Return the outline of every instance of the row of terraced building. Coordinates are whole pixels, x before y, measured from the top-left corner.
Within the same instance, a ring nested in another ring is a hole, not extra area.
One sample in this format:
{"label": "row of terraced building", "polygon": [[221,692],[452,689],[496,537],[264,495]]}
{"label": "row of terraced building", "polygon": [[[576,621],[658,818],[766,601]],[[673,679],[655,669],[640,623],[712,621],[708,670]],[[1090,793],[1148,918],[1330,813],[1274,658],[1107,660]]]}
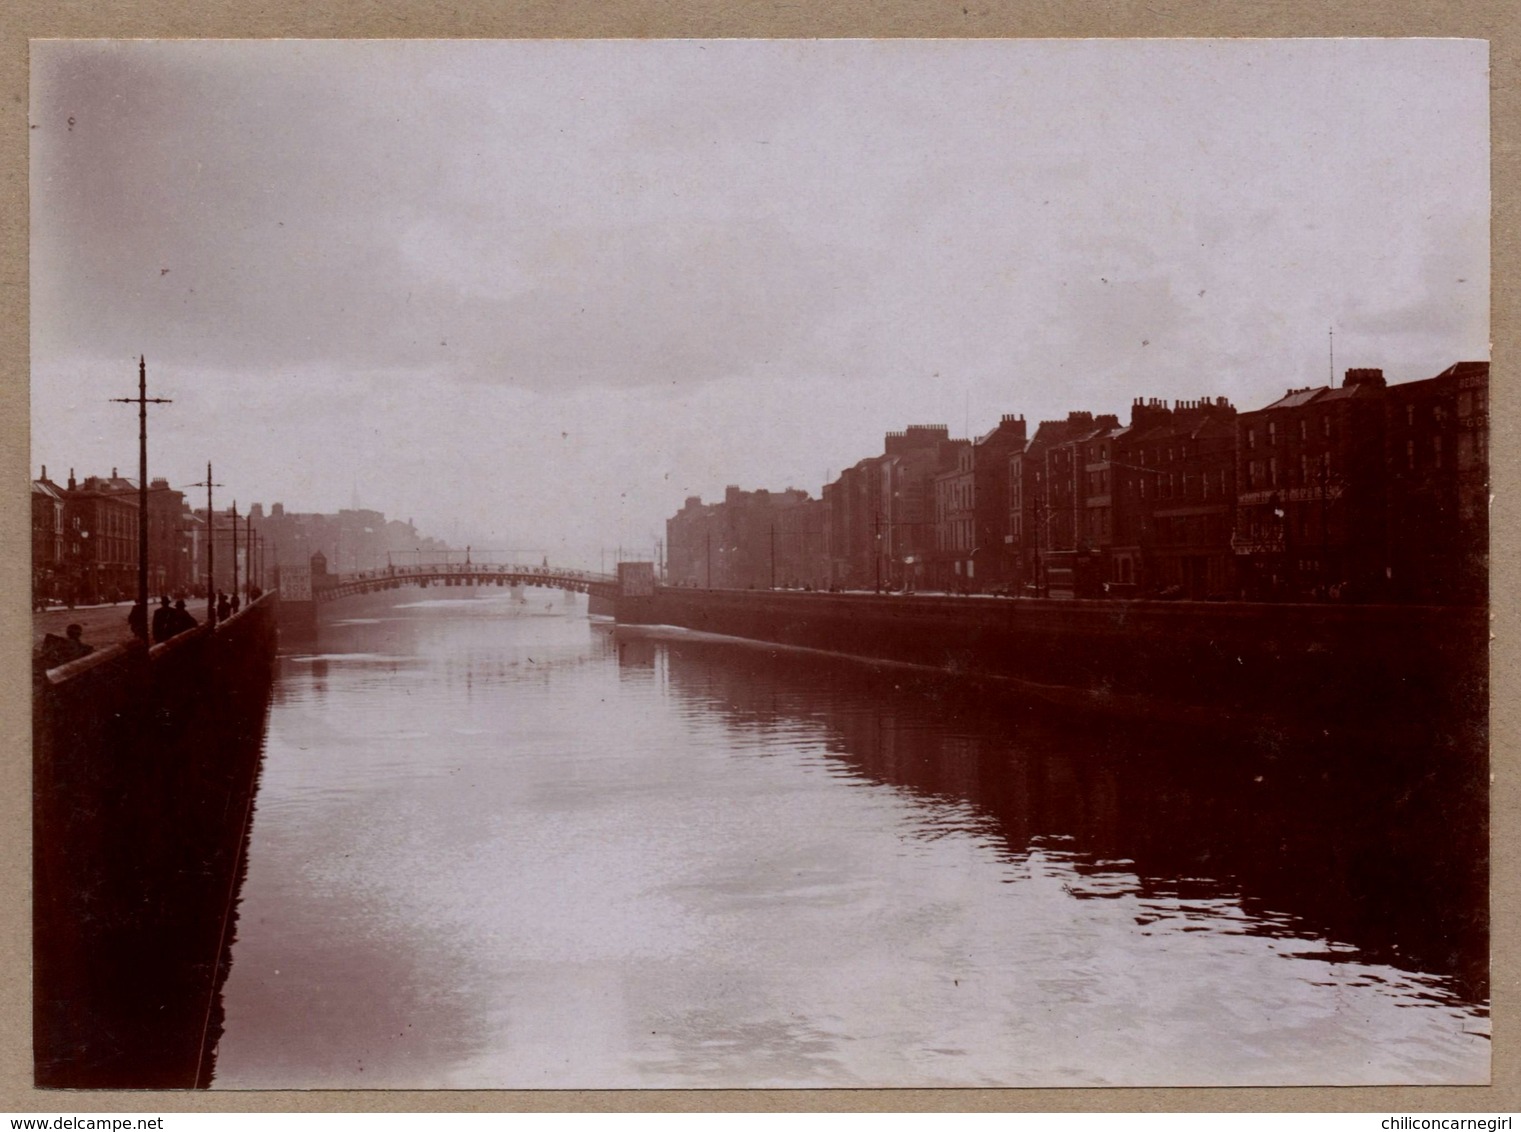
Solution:
{"label": "row of terraced building", "polygon": [[667,584],[716,588],[789,588],[973,592],[1056,597],[1172,597],[1197,599],[1398,601],[1444,604],[1481,604],[1487,595],[1489,362],[1461,362],[1428,379],[1390,385],[1378,369],[1349,369],[1340,385],[1291,389],[1267,407],[1241,412],[1223,397],[1171,402],[1138,398],[1126,419],[1079,410],[1029,429],[1023,416],[1007,415],[979,438],[955,439],[944,425],[915,425],[886,434],[882,453],[862,459],[812,497],[807,492],[728,489],[721,503],[691,497],[667,523]]}

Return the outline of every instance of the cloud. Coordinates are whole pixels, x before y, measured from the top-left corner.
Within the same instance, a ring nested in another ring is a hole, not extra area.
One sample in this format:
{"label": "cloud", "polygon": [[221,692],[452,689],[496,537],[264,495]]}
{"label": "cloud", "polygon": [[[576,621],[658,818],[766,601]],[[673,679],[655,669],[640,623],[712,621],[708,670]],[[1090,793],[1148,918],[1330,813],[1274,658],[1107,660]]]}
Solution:
{"label": "cloud", "polygon": [[[1326,326],[1337,324],[1337,363],[1383,365],[1394,379],[1426,376],[1487,343],[1487,145],[1483,46],[1450,41],[834,42],[164,42],[36,44],[32,112],[32,345],[36,450],[49,463],[130,463],[134,422],[103,400],[129,386],[140,351],[171,397],[158,450],[198,477],[208,451],[245,492],[301,506],[346,499],[354,477],[381,508],[520,517],[546,543],[559,531],[654,530],[685,492],[799,477],[810,490],[909,420],[940,420],[976,433],[1007,411],[1039,419],[1078,409],[1120,411],[1136,396],[1228,395],[1247,407],[1326,374]],[[463,482],[480,459],[492,470],[458,500],[430,484]]]}

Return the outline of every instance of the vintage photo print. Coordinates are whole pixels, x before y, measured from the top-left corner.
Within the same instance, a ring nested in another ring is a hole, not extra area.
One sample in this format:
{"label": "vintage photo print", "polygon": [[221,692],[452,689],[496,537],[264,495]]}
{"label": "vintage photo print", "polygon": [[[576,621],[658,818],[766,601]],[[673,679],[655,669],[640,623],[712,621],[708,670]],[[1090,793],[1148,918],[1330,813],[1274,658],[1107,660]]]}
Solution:
{"label": "vintage photo print", "polygon": [[1490,242],[1489,46],[1465,39],[933,40],[251,40],[38,40],[31,43],[30,182],[34,1067],[41,1088],[538,1089],[1471,1085],[1490,1081],[1488,698]]}

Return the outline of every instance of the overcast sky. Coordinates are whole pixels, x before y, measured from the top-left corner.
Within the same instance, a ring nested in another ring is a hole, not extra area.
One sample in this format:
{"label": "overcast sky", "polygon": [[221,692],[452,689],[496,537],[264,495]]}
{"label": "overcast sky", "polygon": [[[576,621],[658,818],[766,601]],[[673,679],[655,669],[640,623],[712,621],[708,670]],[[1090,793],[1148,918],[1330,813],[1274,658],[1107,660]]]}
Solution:
{"label": "overcast sky", "polygon": [[36,42],[31,115],[33,471],[136,474],[136,412],[106,399],[136,393],[136,357],[147,354],[152,394],[175,399],[152,415],[152,473],[186,485],[213,459],[225,499],[328,511],[359,501],[437,533],[594,562],[599,547],[648,548],[687,495],[720,496],[725,484],[808,489],[880,447],[884,430],[945,422],[956,436],[986,431],[1007,411],[1038,421],[1079,409],[1126,414],[1133,398],[1227,396],[1243,410],[1329,376],[1327,328],[1335,328],[1335,367],[1382,366],[1393,381],[1431,376],[1456,360],[1489,358],[1488,54],[1479,41],[982,41]]}

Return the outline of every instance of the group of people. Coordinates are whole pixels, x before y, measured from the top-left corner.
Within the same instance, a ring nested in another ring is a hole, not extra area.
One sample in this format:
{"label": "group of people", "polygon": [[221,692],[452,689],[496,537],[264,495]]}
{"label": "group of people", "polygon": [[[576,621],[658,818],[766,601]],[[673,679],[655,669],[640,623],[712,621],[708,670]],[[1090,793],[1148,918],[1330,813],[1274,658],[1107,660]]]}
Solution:
{"label": "group of people", "polygon": [[[132,634],[140,640],[161,643],[197,627],[199,623],[186,607],[186,600],[181,598],[171,604],[170,597],[163,595],[150,620],[143,603],[134,603],[127,617],[128,626]],[[83,630],[81,624],[69,624],[64,638],[48,632],[37,650],[35,660],[44,671],[91,654],[95,649],[82,640]],[[240,609],[239,595],[219,591],[209,613],[211,624],[227,620]],[[262,595],[262,591],[251,586],[250,601]]]}
{"label": "group of people", "polygon": [[[196,627],[200,622],[187,610],[185,599],[180,598],[171,606],[169,596],[161,596],[159,607],[154,611],[150,625],[143,605],[135,602],[127,617],[128,625],[134,636],[146,640],[151,632],[152,643],[157,644]],[[238,594],[218,591],[216,600],[209,610],[209,619],[212,624],[227,620],[240,609],[241,603]]]}
{"label": "group of people", "polygon": [[147,639],[151,628],[152,643],[159,643],[196,627],[199,623],[186,607],[183,597],[171,606],[169,596],[161,596],[159,607],[154,611],[150,626],[147,619],[145,607],[139,603],[134,604],[127,617],[129,628],[138,639]]}

